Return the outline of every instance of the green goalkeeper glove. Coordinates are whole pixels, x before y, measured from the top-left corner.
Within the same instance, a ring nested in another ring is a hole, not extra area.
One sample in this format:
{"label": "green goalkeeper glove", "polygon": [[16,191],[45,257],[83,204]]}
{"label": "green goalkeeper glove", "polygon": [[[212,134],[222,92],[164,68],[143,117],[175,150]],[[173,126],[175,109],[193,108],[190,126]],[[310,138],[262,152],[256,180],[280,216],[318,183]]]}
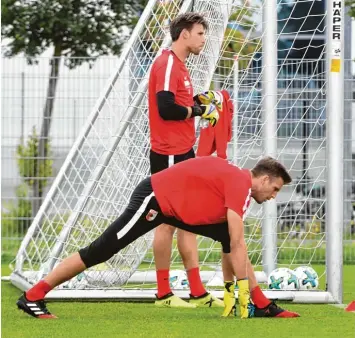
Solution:
{"label": "green goalkeeper glove", "polygon": [[215,105],[218,111],[222,111],[223,99],[223,95],[219,92],[215,92],[217,91],[209,90],[211,91],[206,91],[198,94],[194,96],[194,98],[195,102],[196,102],[201,105],[201,104],[206,105],[211,104]]}
{"label": "green goalkeeper glove", "polygon": [[244,279],[240,280],[237,280],[238,290],[239,288],[238,295],[238,299],[240,308],[240,312],[241,316],[242,319],[249,318],[249,304],[251,303],[250,296],[249,283],[248,279]]}
{"label": "green goalkeeper glove", "polygon": [[224,288],[224,303],[225,307],[223,312],[221,317],[236,316],[236,301],[234,292],[235,290],[235,285],[233,281],[229,282],[229,281],[224,283],[225,287]]}

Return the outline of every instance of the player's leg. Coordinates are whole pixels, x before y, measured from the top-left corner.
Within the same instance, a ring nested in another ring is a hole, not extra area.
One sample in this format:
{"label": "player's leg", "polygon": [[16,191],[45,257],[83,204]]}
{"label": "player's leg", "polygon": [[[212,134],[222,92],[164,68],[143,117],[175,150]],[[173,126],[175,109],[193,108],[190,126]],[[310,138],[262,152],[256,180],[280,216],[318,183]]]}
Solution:
{"label": "player's leg", "polygon": [[[230,280],[228,292],[230,292],[230,298],[235,299],[234,292],[234,272],[229,258],[230,248],[230,240],[227,222],[215,224],[196,226],[190,226],[176,220],[171,222],[175,227],[201,235],[212,239],[221,243],[223,252],[222,255],[222,267],[224,278]],[[257,282],[253,268],[249,260],[247,261],[248,278],[250,281],[251,297],[253,301],[259,301],[262,299],[267,300],[268,304],[263,308],[258,308],[255,304],[250,304],[250,317],[275,317],[284,318],[299,317],[299,314],[285,310],[279,307],[264,296]],[[236,316],[236,312],[233,308],[235,304],[235,300],[231,302],[231,306],[226,306],[223,315],[227,316],[231,314]]]}
{"label": "player's leg", "polygon": [[[183,261],[184,266],[186,270],[190,288],[190,292],[192,299],[202,299],[208,294],[201,280],[199,266],[199,259],[197,247],[197,235],[181,229],[177,229],[177,241],[178,249]],[[195,154],[193,148],[190,151],[184,154],[174,156],[174,163],[176,164],[180,162],[195,158]],[[217,300],[215,304],[220,304]]]}
{"label": "player's leg", "polygon": [[[178,220],[174,219],[170,219],[171,224],[178,228],[178,231],[182,231],[187,234],[192,233],[195,240],[196,235],[200,235],[212,238],[216,240],[213,236],[214,233],[218,233],[218,229],[212,228],[213,235],[211,232],[211,228],[206,226],[191,226],[184,223]],[[194,304],[198,307],[224,307],[224,302],[210,294],[209,292],[205,291],[204,293],[198,296],[190,295],[190,303]],[[198,261],[197,250],[190,255],[190,261],[185,264],[193,264],[193,258],[194,256],[198,265]],[[197,249],[197,243],[193,245],[187,242],[188,246],[189,244],[193,250]],[[202,284],[199,274],[198,270],[198,274],[199,282]],[[187,251],[191,248],[183,248]],[[192,270],[190,269],[188,272]]]}
{"label": "player's leg", "polygon": [[167,224],[161,224],[155,231],[154,235],[153,246],[153,251],[155,262],[157,278],[157,298],[162,298],[171,293],[172,292],[170,287],[169,276],[170,260],[172,247],[173,235],[176,229]]}
{"label": "player's leg", "polygon": [[199,297],[208,293],[202,283],[200,275],[199,266],[199,260],[197,246],[197,235],[181,229],[177,229],[177,244],[179,252],[186,270],[190,288],[190,293],[192,297]]}
{"label": "player's leg", "polygon": [[171,254],[171,250],[173,235],[176,229],[168,224],[160,224],[155,231],[154,239],[153,244],[153,250],[156,268],[158,292],[156,296],[158,298],[155,302],[155,306],[162,307],[195,308],[196,306],[185,301],[173,294],[170,287],[169,276],[170,260]]}
{"label": "player's leg", "polygon": [[[47,309],[43,300],[46,294],[55,287],[70,279],[87,268],[106,261],[119,251],[138,238],[158,226],[164,219],[161,213],[160,208],[154,196],[149,178],[141,182],[133,193],[129,205],[120,217],[115,221],[93,242],[85,248],[65,259],[41,281],[21,296],[17,302],[17,306],[22,310],[31,315],[38,318],[55,318]],[[153,217],[149,217],[151,210],[158,212]]]}
{"label": "player's leg", "polygon": [[248,258],[247,265],[249,284],[251,299],[255,306],[251,308],[251,317],[267,317],[290,318],[299,317],[300,314],[283,309],[270,300],[265,296],[257,282],[253,266]]}
{"label": "player's leg", "polygon": [[202,283],[200,275],[198,254],[197,247],[197,237],[194,233],[180,229],[177,229],[177,240],[179,251],[183,261],[184,266],[186,270],[190,286],[190,303],[194,304],[198,307],[224,307],[223,302],[218,299],[206,291],[206,290]]}
{"label": "player's leg", "polygon": [[[82,249],[65,259],[42,280],[52,289],[82,272],[88,268],[106,261],[121,249],[128,244],[127,237],[124,239],[118,239],[117,236],[120,230],[124,230],[136,213],[133,210],[127,210],[116,220],[93,242],[87,247]],[[43,299],[46,293],[40,288],[33,287],[28,291],[26,293],[26,297],[30,300]],[[138,235],[137,230],[134,235]]]}
{"label": "player's leg", "polygon": [[[169,277],[170,261],[171,257],[173,236],[176,228],[166,224],[159,225],[155,231],[153,243],[153,250],[155,262],[157,279],[157,300],[154,305],[168,307],[183,307],[190,308],[194,306],[174,295],[173,294],[170,287]],[[159,172],[174,164],[174,155],[164,155],[156,153],[151,150],[150,153],[150,164],[151,174]]]}

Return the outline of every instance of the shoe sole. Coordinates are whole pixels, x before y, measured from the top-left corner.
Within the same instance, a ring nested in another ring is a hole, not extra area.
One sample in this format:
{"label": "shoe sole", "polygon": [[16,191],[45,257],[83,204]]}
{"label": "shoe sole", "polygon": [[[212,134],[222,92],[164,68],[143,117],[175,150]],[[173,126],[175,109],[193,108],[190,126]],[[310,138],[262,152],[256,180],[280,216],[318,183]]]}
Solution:
{"label": "shoe sole", "polygon": [[210,306],[209,304],[202,304],[200,305],[196,304],[196,307],[203,308],[224,308],[224,305],[214,305]]}
{"label": "shoe sole", "polygon": [[216,300],[212,300],[212,303],[210,300],[205,302],[205,304],[201,303],[201,305],[198,301],[194,302],[194,300],[190,300],[190,304],[195,304],[197,308],[198,307],[203,307],[208,308],[206,307],[219,308],[224,308],[224,302],[217,302]]}
{"label": "shoe sole", "polygon": [[56,319],[59,317],[55,317],[57,316],[50,314],[51,315],[44,314],[46,315],[42,315],[36,316],[32,314],[32,313],[28,311],[26,305],[25,307],[21,301],[17,301],[16,306],[17,304],[18,310],[19,310],[34,318],[39,319]]}
{"label": "shoe sole", "polygon": [[187,308],[185,309],[189,308],[190,309],[198,307],[196,306],[187,306],[183,305],[179,306],[175,306],[167,304],[162,303],[164,304],[155,303],[156,308],[157,307],[166,308]]}

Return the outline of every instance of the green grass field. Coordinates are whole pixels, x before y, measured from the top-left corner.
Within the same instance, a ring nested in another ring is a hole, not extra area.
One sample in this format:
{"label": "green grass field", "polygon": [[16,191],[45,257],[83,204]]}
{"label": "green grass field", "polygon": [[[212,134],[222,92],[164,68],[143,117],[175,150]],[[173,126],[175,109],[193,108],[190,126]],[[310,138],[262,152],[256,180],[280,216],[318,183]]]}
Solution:
{"label": "green grass field", "polygon": [[[238,318],[221,319],[221,309],[191,309],[182,310],[157,308],[151,303],[132,303],[110,302],[101,303],[85,302],[51,302],[48,306],[51,311],[58,316],[59,320],[36,320],[17,310],[15,304],[20,292],[8,282],[2,282],[2,307],[1,311],[2,333],[2,338],[64,337],[93,337],[97,338],[106,337],[206,337],[246,337],[250,338],[259,337],[324,337],[351,338],[355,337],[355,313],[347,313],[343,309],[328,305],[315,305],[283,304],[285,308],[299,312],[302,317],[294,319],[258,319],[242,320]],[[355,265],[345,265],[344,270],[344,304],[355,299]],[[2,266],[2,276],[10,273],[8,266]]]}

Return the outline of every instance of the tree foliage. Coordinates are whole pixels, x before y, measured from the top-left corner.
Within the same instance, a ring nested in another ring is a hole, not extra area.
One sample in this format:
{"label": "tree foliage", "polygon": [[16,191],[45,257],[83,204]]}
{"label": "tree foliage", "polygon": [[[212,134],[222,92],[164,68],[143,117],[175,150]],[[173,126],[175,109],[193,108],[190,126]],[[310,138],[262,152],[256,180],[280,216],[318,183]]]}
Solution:
{"label": "tree foliage", "polygon": [[1,222],[2,224],[1,229],[1,233],[3,237],[7,237],[17,235],[17,234],[24,235],[31,223],[32,219],[32,209],[31,202],[29,198],[29,194],[28,187],[24,182],[16,188],[15,194],[17,198],[16,201],[4,202],[2,207],[1,216]]}
{"label": "tree foliage", "polygon": [[52,168],[53,164],[53,160],[51,158],[51,153],[50,144],[48,141],[46,144],[48,157],[43,161],[39,161],[39,155],[38,150],[39,138],[35,127],[33,127],[32,132],[28,139],[27,144],[24,145],[20,144],[17,148],[17,160],[18,168],[20,175],[25,183],[30,187],[28,188],[33,188],[36,180],[40,181],[39,182],[40,191],[43,192],[44,188],[47,186],[49,177],[52,177],[53,172]]}
{"label": "tree foliage", "polygon": [[85,58],[94,59],[101,55],[113,54],[118,55],[132,27],[137,22],[137,13],[142,9],[143,3],[139,0],[124,0],[120,1],[110,0],[3,0],[2,5],[2,38],[8,38],[10,42],[5,47],[5,55],[10,57],[23,52],[30,63],[35,62],[37,57],[50,48],[54,48],[56,57],[62,56],[71,57],[67,61],[67,65],[72,68],[85,62]]}
{"label": "tree foliage", "polygon": [[[20,144],[17,148],[17,163],[18,169],[22,182],[16,189],[15,193],[17,198],[15,201],[4,203],[2,213],[2,233],[5,237],[9,234],[19,234],[23,235],[27,230],[31,223],[34,215],[33,204],[34,198],[33,190],[36,179],[39,183],[39,188],[42,193],[48,183],[48,179],[53,176],[53,162],[49,157],[43,161],[39,161],[38,154],[38,148],[39,138],[34,126],[26,144]],[[48,154],[51,155],[50,146],[50,142],[47,142]]]}
{"label": "tree foliage", "polygon": [[247,68],[254,55],[261,49],[261,40],[252,36],[255,31],[255,23],[252,18],[254,10],[251,6],[246,6],[240,8],[231,15],[228,26],[225,31],[223,44],[222,46],[223,54],[217,68],[217,73],[224,74],[228,74],[233,67],[236,56],[238,59],[238,65],[239,69]]}
{"label": "tree foliage", "polygon": [[[48,157],[48,143],[62,57],[64,57],[64,63],[70,68],[74,68],[85,62],[92,64],[99,56],[111,54],[118,55],[132,28],[136,23],[138,14],[144,7],[145,0],[4,0],[1,5],[2,11],[2,20],[1,25],[2,38],[9,42],[3,48],[4,55],[10,57],[23,53],[30,64],[37,62],[37,58],[48,49],[52,49],[52,57],[50,61],[50,71],[38,146],[38,152],[39,160],[34,177],[39,176],[43,161]],[[38,210],[42,201],[42,190],[38,179],[34,184],[33,189],[37,205],[33,210]]]}
{"label": "tree foliage", "polygon": [[346,6],[348,6],[348,15],[353,18],[355,18],[355,0],[346,0],[345,3]]}

